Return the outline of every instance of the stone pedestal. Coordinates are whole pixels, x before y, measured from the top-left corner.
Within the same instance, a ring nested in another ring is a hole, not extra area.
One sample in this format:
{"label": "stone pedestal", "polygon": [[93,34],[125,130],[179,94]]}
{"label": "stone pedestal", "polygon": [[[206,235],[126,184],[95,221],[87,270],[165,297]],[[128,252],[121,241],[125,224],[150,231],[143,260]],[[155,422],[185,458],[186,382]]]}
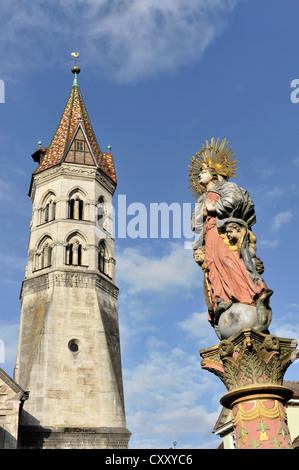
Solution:
{"label": "stone pedestal", "polygon": [[61,427],[43,428],[39,426],[20,426],[19,431],[19,437],[18,448],[23,449],[49,449],[53,450],[62,449],[74,449],[78,450],[87,449],[128,449],[128,444],[131,434],[127,428],[114,428],[110,427],[94,428],[72,427]]}
{"label": "stone pedestal", "polygon": [[222,340],[218,345],[199,351],[203,359],[201,363],[202,368],[208,370],[218,376],[227,388],[227,392],[220,401],[223,406],[231,410],[232,421],[236,437],[237,447],[243,449],[273,449],[292,448],[285,407],[286,402],[292,397],[293,392],[283,385],[283,378],[287,369],[298,355],[297,340],[280,338],[270,334],[265,334],[250,328],[245,328],[230,338]]}

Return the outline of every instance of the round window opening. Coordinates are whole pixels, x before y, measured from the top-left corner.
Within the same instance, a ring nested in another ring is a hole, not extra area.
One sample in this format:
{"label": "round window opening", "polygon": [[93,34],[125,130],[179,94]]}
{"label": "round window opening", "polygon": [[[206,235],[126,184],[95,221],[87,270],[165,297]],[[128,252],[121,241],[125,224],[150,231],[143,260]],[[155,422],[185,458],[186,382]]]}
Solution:
{"label": "round window opening", "polygon": [[79,351],[79,349],[78,340],[74,339],[73,339],[71,340],[70,340],[68,344],[68,348],[69,348],[71,352],[75,353]]}

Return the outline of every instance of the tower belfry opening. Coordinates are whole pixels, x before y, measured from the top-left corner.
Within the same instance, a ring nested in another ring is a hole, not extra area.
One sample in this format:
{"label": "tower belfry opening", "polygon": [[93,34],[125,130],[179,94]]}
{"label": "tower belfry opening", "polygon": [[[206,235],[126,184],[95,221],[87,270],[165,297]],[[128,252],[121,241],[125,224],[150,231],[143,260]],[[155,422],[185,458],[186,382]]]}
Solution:
{"label": "tower belfry opening", "polygon": [[29,194],[33,206],[26,273],[21,290],[21,315],[17,357],[14,380],[21,390],[28,392],[20,415],[18,448],[127,448],[131,432],[126,428],[117,304],[118,290],[115,280],[114,240],[107,227],[101,232],[98,227],[99,217],[97,211],[98,201],[104,201],[112,208],[112,199],[117,183],[112,154],[102,152],[95,136],[78,84],[79,66],[72,67],[74,78],[72,88],[57,129],[48,148],[40,146],[31,156],[38,165],[32,176]]}

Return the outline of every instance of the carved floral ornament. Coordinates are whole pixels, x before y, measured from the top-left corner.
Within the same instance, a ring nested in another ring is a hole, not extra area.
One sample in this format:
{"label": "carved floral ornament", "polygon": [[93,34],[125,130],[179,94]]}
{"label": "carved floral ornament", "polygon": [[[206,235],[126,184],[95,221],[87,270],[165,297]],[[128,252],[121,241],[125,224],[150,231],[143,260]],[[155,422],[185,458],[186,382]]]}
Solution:
{"label": "carved floral ornament", "polygon": [[229,340],[223,340],[215,347],[200,351],[203,359],[201,364],[203,368],[208,370],[219,377],[229,391],[250,385],[271,384],[282,385],[285,372],[289,366],[299,354],[299,352],[295,351],[297,344],[294,340],[280,339],[272,334],[267,335],[248,329],[243,329],[242,332]]}

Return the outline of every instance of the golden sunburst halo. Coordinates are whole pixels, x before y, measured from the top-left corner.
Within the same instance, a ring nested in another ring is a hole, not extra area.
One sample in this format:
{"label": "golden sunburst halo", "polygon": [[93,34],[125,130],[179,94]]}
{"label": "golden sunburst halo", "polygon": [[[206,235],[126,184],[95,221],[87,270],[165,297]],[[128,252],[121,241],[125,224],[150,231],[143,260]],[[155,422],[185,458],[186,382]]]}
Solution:
{"label": "golden sunburst halo", "polygon": [[212,168],[220,175],[226,178],[235,177],[237,168],[237,161],[231,147],[228,147],[228,143],[225,138],[220,142],[219,137],[216,142],[212,137],[210,144],[207,140],[205,145],[203,145],[201,151],[196,153],[196,156],[191,158],[191,165],[189,165],[189,180],[190,186],[187,188],[192,191],[192,195],[197,199],[203,193],[205,189],[199,182],[199,173],[205,168]]}

